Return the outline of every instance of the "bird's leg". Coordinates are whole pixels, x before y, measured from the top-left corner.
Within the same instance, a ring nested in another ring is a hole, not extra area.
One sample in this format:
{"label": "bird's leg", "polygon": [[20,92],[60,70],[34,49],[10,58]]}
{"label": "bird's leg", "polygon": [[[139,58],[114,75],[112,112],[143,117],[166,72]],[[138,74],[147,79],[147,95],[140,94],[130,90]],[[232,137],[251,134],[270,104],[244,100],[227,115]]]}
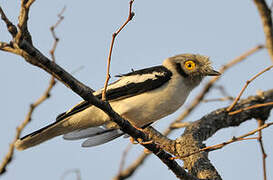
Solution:
{"label": "bird's leg", "polygon": [[130,137],[130,142],[133,144],[143,144],[141,145],[150,144],[154,142],[152,140],[148,141],[145,142],[145,141],[142,140],[144,139],[138,138],[135,140],[134,138]]}
{"label": "bird's leg", "polygon": [[[144,142],[143,139],[139,138],[135,139],[131,137],[130,138],[130,142],[133,144],[140,144],[144,145],[147,144],[151,144],[153,141],[152,140]],[[143,128],[140,128],[133,124],[132,125],[133,127],[142,132],[143,132]]]}

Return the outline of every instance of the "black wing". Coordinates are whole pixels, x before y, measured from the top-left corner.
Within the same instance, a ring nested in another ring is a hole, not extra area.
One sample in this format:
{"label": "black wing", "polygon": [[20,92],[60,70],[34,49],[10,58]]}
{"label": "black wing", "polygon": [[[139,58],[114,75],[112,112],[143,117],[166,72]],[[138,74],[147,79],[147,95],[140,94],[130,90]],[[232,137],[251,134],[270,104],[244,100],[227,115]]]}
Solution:
{"label": "black wing", "polygon": [[[120,77],[120,79],[109,85],[107,89],[106,96],[108,101],[113,101],[122,99],[137,95],[157,88],[161,86],[171,79],[172,72],[163,66],[157,66],[149,68],[135,71],[125,74],[116,77]],[[59,121],[70,116],[87,108],[93,105],[86,101],[83,101],[68,111],[61,114],[55,120]],[[102,99],[102,93],[103,89],[102,89],[94,93],[97,98]]]}

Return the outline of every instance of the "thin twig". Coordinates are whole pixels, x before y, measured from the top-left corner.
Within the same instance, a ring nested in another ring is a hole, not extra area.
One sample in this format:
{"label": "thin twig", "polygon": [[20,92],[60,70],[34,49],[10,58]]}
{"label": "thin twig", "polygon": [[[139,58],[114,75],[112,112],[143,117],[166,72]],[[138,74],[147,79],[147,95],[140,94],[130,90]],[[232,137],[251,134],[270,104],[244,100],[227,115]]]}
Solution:
{"label": "thin twig", "polygon": [[5,23],[9,32],[12,36],[13,37],[15,37],[17,33],[17,29],[15,25],[13,25],[13,24],[6,16],[4,12],[1,7],[0,5],[0,10],[1,18]]}
{"label": "thin twig", "polygon": [[119,175],[121,173],[124,168],[126,158],[128,153],[132,146],[132,143],[129,143],[125,149],[124,149],[121,160],[119,170]]}
{"label": "thin twig", "polygon": [[36,1],[34,0],[21,0],[21,6],[19,15],[18,19],[19,21],[17,27],[18,25],[18,32],[14,38],[15,44],[17,45],[21,44],[20,43],[23,39],[32,44],[32,39],[31,35],[28,30],[28,22],[30,6]]}
{"label": "thin twig", "polygon": [[[52,36],[54,40],[54,41],[51,51],[50,49],[50,54],[52,58],[52,61],[55,62],[55,52],[57,45],[59,41],[59,39],[56,35],[55,30],[58,26],[63,20],[64,18],[63,14],[66,8],[65,6],[58,15],[57,15],[59,19],[58,19],[56,23],[50,27],[50,29]],[[52,77],[53,79],[53,76]]]}
{"label": "thin twig", "polygon": [[175,129],[182,128],[189,126],[191,123],[192,122],[176,122],[178,123],[173,123],[170,127],[171,129]]}
{"label": "thin twig", "polygon": [[146,159],[146,158],[148,154],[142,153],[133,163],[124,170],[123,171],[118,173],[112,180],[121,180],[126,179],[132,175],[135,171],[137,168],[138,167],[142,165]]}
{"label": "thin twig", "polygon": [[[0,174],[1,174],[5,173],[6,169],[6,166],[11,162],[14,152],[14,145],[17,139],[20,137],[21,133],[31,120],[31,118],[32,114],[37,107],[47,99],[50,97],[50,92],[54,86],[56,82],[55,83],[55,78],[52,76],[50,80],[49,84],[47,88],[40,98],[30,105],[30,108],[24,121],[16,128],[16,132],[14,140],[10,143],[9,148],[9,150],[0,166]],[[58,39],[60,38],[57,38],[54,31],[57,26],[61,21],[64,18],[58,17],[60,18],[54,27],[53,26],[50,28],[54,39],[54,41],[52,49],[51,48],[50,53],[52,56],[52,60],[55,61],[55,51],[58,43]],[[63,12],[62,10],[61,14]]]}
{"label": "thin twig", "polygon": [[11,48],[11,45],[5,42],[1,42],[0,40],[0,50],[12,53],[16,54],[17,53],[16,48],[15,50],[12,46]]}
{"label": "thin twig", "polygon": [[227,101],[227,100],[231,101],[235,99],[234,98],[230,96],[226,96],[228,97],[216,98],[209,99],[205,99],[202,101],[206,103],[209,102],[222,101]]}
{"label": "thin twig", "polygon": [[129,3],[129,14],[127,19],[123,24],[117,31],[112,34],[112,40],[110,46],[108,58],[107,63],[107,71],[106,78],[104,86],[104,89],[102,93],[102,100],[105,101],[106,99],[106,92],[109,80],[110,80],[110,67],[112,52],[115,40],[117,36],[122,30],[132,19],[134,15],[134,12],[132,12],[132,7],[134,0],[131,0]]}
{"label": "thin twig", "polygon": [[234,107],[239,100],[245,90],[251,82],[261,75],[267,71],[269,71],[272,67],[273,69],[273,65],[270,66],[261,71],[250,79],[246,81],[246,82],[244,86],[238,95],[233,102],[227,109],[228,112]]}
{"label": "thin twig", "polygon": [[[266,163],[267,153],[266,155],[262,139],[262,132],[260,129],[258,132],[258,140],[261,150],[262,154],[263,168],[263,172],[264,180],[267,180],[266,171]],[[257,119],[258,125],[260,127],[264,125],[264,121],[260,119]]]}
{"label": "thin twig", "polygon": [[241,109],[231,112],[227,113],[230,115],[233,115],[241,112],[244,111],[251,109],[258,108],[262,107],[267,106],[273,105],[273,102],[266,102],[268,103],[257,104],[247,107]]}
{"label": "thin twig", "polygon": [[31,120],[31,118],[32,114],[35,109],[36,108],[43,102],[48,98],[49,98],[49,93],[53,87],[55,83],[51,79],[48,87],[44,93],[42,95],[37,101],[30,105],[30,108],[28,113],[25,119],[22,123],[23,124],[19,125],[16,129],[16,132],[14,140],[10,143],[9,147],[9,151],[8,152],[4,158],[4,159],[1,165],[0,166],[0,174],[3,174],[6,170],[6,166],[10,163],[14,153],[14,145],[17,139],[20,137],[21,133],[23,130]]}

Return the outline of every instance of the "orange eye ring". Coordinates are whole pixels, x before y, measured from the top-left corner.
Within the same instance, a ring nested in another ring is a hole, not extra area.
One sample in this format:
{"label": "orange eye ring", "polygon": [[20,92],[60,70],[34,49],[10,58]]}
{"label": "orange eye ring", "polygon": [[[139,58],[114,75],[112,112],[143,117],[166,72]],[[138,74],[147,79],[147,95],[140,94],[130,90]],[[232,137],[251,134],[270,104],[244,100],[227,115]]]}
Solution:
{"label": "orange eye ring", "polygon": [[195,62],[194,62],[190,60],[188,61],[186,61],[184,65],[186,69],[191,70],[195,69],[196,65]]}

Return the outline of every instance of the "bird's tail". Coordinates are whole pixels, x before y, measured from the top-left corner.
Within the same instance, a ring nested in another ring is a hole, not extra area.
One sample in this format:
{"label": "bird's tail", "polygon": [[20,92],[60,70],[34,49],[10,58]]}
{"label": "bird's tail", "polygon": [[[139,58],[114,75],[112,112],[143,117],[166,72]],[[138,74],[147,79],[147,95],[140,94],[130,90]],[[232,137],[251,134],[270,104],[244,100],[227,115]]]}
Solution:
{"label": "bird's tail", "polygon": [[64,129],[64,125],[65,121],[63,120],[59,121],[57,121],[44,127],[21,138],[16,141],[15,146],[17,150],[23,150],[37,145],[43,142],[60,135],[65,134],[69,132],[73,131],[73,126],[66,126]]}

